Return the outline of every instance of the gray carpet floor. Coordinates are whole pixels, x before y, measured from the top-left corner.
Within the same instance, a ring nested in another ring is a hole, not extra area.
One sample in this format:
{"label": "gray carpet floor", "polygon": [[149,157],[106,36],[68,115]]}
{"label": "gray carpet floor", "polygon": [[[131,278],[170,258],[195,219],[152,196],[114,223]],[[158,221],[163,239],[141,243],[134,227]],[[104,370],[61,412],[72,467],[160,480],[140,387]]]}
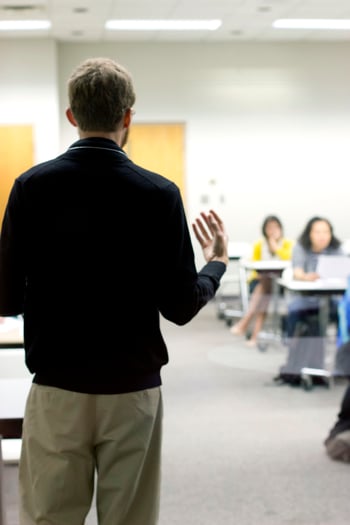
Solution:
{"label": "gray carpet floor", "polygon": [[[228,327],[217,315],[217,303],[211,302],[189,325],[178,327],[162,320],[163,333],[168,345],[170,363],[163,369],[164,427],[162,489],[160,525],[348,525],[350,521],[350,465],[332,461],[326,456],[323,441],[335,420],[340,401],[347,384],[346,380],[338,380],[331,388],[315,387],[309,392],[299,387],[277,386],[272,379],[285,360],[286,351],[283,345],[270,345],[265,352],[246,346],[244,339],[231,335]],[[17,465],[7,465],[5,472],[5,495],[8,525],[17,525]],[[94,504],[85,525],[97,525]]]}

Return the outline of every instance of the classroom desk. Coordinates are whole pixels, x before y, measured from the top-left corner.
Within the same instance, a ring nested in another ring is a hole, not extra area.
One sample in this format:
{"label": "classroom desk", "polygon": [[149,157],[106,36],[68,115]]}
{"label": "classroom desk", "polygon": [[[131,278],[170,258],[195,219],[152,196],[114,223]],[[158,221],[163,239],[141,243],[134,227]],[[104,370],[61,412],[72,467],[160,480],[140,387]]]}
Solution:
{"label": "classroom desk", "polygon": [[259,272],[268,272],[273,274],[282,272],[283,270],[291,266],[291,261],[287,260],[282,260],[276,259],[266,260],[252,261],[254,260],[241,259],[241,265],[247,270],[255,270]]}
{"label": "classroom desk", "polygon": [[[267,342],[269,340],[273,340],[276,338],[276,334],[278,315],[278,287],[276,284],[276,278],[281,276],[282,272],[291,265],[290,261],[276,259],[255,261],[243,257],[239,259],[239,284],[242,308],[241,317],[247,312],[249,305],[248,274],[254,270],[260,273],[264,272],[270,275],[273,280],[272,294],[273,302],[273,333],[261,332],[261,339],[264,339],[264,342],[257,346],[266,348]],[[229,309],[227,309],[224,314],[227,321],[229,321],[237,315]]]}
{"label": "classroom desk", "polygon": [[[319,317],[321,336],[325,336],[327,332],[327,328],[329,316],[329,297],[335,295],[342,295],[347,288],[348,283],[346,279],[333,278],[325,279],[319,279],[315,281],[287,280],[279,277],[277,280],[278,285],[282,286],[286,291],[297,294],[319,296],[320,300]],[[324,368],[322,369],[302,368],[301,372],[302,378],[306,379],[309,385],[308,378],[313,375],[322,376],[330,378],[332,373]]]}
{"label": "classroom desk", "polygon": [[6,317],[0,324],[0,348],[23,348],[23,319],[20,317],[15,318],[13,317]]}
{"label": "classroom desk", "polygon": [[298,294],[319,296],[322,299],[320,303],[320,315],[321,333],[325,335],[328,321],[328,297],[334,295],[342,295],[347,288],[347,279],[332,278],[324,279],[319,279],[314,281],[288,280],[281,278],[277,278],[277,284],[290,292]]}
{"label": "classroom desk", "polygon": [[332,278],[324,279],[319,279],[315,281],[304,281],[291,279],[277,278],[278,285],[279,284],[288,290],[293,292],[304,293],[313,294],[311,293],[322,294],[329,294],[327,295],[336,294],[342,294],[346,290],[347,286],[347,279]]}
{"label": "classroom desk", "polygon": [[267,274],[273,279],[273,298],[276,302],[278,297],[277,293],[276,279],[280,277],[283,271],[291,266],[291,262],[290,261],[274,259],[270,260],[253,261],[245,259],[240,259],[240,276],[242,299],[244,310],[246,313],[249,303],[249,296],[247,284],[249,272],[254,271]]}

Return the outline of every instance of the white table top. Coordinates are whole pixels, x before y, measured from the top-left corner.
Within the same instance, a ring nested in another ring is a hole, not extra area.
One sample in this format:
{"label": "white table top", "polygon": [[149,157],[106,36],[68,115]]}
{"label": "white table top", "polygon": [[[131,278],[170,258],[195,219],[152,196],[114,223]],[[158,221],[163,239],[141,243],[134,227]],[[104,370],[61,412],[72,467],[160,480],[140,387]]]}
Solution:
{"label": "white table top", "polygon": [[291,266],[291,261],[275,259],[267,260],[254,261],[246,259],[241,259],[240,264],[249,270],[264,271],[268,271],[279,270],[281,271]]}
{"label": "white table top", "polygon": [[347,280],[345,279],[334,278],[324,279],[319,279],[315,281],[289,280],[281,278],[277,279],[278,284],[291,291],[298,292],[309,292],[313,293],[317,292],[336,293],[342,293],[346,290],[347,286]]}
{"label": "white table top", "polygon": [[23,418],[26,400],[32,383],[32,377],[11,379],[0,379],[0,419],[19,418]]}
{"label": "white table top", "polygon": [[9,343],[16,343],[23,344],[23,319],[19,317],[18,318],[10,317],[5,318],[1,319],[0,326],[0,344],[3,346]]}

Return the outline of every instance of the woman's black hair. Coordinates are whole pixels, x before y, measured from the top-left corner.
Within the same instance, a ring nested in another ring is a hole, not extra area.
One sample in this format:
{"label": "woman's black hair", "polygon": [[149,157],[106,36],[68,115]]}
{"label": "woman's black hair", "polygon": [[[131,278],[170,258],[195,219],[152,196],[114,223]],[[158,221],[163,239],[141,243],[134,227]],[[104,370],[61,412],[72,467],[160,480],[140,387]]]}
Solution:
{"label": "woman's black hair", "polygon": [[282,224],[280,220],[277,216],[273,215],[268,215],[264,220],[262,226],[262,233],[265,238],[267,238],[266,231],[267,224],[271,222],[276,222],[279,226],[281,230],[282,234],[283,232],[283,228]]}
{"label": "woman's black hair", "polygon": [[337,248],[341,245],[341,241],[335,236],[333,231],[333,227],[329,220],[323,217],[319,216],[315,216],[310,218],[300,236],[298,240],[302,247],[307,250],[311,250],[311,246],[310,233],[312,228],[315,222],[321,221],[327,223],[330,229],[331,235],[331,240],[328,247]]}

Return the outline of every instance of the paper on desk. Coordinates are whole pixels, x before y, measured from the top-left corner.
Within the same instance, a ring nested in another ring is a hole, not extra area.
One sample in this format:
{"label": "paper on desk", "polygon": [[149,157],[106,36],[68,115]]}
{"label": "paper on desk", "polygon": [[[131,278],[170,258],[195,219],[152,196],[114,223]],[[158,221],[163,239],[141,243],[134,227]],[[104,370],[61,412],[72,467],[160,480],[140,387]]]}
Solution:
{"label": "paper on desk", "polygon": [[341,279],[347,279],[350,275],[350,257],[343,255],[319,255],[317,264],[316,271],[322,279],[332,279],[336,278]]}

